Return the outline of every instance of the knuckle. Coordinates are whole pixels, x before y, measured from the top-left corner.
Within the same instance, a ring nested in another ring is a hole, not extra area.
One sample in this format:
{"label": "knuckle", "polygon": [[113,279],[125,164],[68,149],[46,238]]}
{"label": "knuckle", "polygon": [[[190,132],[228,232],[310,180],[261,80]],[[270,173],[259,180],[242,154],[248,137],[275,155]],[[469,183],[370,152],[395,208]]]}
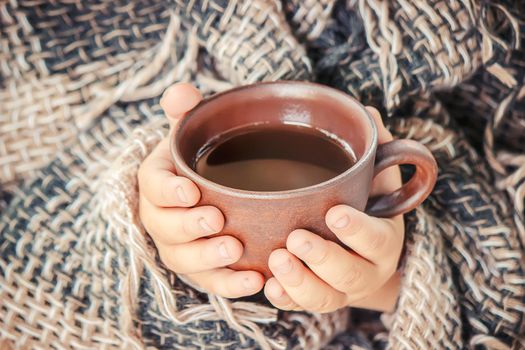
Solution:
{"label": "knuckle", "polygon": [[194,235],[194,231],[196,231],[195,226],[199,223],[195,222],[199,219],[193,216],[191,211],[186,211],[182,216],[180,219],[181,221],[180,229],[180,233],[184,236],[186,241],[192,241],[197,238],[195,233]]}
{"label": "knuckle", "polygon": [[166,186],[165,183],[164,184],[160,186],[160,198],[163,203],[169,203],[173,201],[174,195],[169,186]]}
{"label": "knuckle", "polygon": [[386,237],[387,239],[387,234],[383,231],[375,231],[369,235],[371,236],[367,243],[365,248],[365,252],[371,252],[381,250],[381,248],[385,245]]}
{"label": "knuckle", "polygon": [[[217,255],[213,249],[208,249],[210,248],[209,246],[207,250],[205,246],[203,247],[197,247],[198,251],[198,255],[199,259],[198,261],[202,262],[203,268],[207,269],[211,269],[216,267],[220,264],[218,264],[219,257],[218,259]],[[205,244],[209,242],[205,241],[204,241]]]}
{"label": "knuckle", "polygon": [[316,254],[310,254],[308,259],[308,263],[315,266],[320,266],[325,264],[328,260],[330,256],[328,246],[328,244],[324,243],[326,244],[322,244],[317,248],[317,252],[314,253]]}
{"label": "knuckle", "polygon": [[355,290],[361,279],[361,272],[359,268],[355,265],[349,265],[346,270],[336,282],[335,285],[336,289],[347,293],[351,290]]}
{"label": "knuckle", "polygon": [[331,297],[325,294],[321,297],[319,301],[318,301],[314,304],[309,307],[305,308],[315,312],[322,313],[330,312],[332,309],[333,301]]}
{"label": "knuckle", "polygon": [[365,222],[366,220],[360,215],[358,215],[354,221],[354,225],[352,225],[350,230],[352,231],[352,234],[362,234],[365,229]]}
{"label": "knuckle", "polygon": [[301,270],[303,269],[295,269],[294,273],[293,271],[293,276],[291,276],[286,284],[290,287],[295,288],[301,287],[305,281],[305,275],[304,271]]}

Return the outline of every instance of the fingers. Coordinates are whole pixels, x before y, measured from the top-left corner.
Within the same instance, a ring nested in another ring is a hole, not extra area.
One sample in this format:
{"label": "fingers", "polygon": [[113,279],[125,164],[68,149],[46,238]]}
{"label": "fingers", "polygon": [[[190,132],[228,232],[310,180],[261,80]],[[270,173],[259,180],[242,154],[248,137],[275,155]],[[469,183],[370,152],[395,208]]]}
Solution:
{"label": "fingers", "polygon": [[378,110],[375,108],[371,106],[367,106],[365,107],[372,117],[373,118],[378,130],[378,143],[381,144],[393,140],[393,136],[392,135],[385,126],[383,122],[380,114]]}
{"label": "fingers", "polygon": [[140,199],[140,214],[142,222],[147,231],[152,237],[157,242],[170,245],[184,243],[213,234],[220,232],[224,225],[224,218],[221,212],[217,208],[210,206],[206,206],[191,208],[160,208],[153,205],[148,201]]}
{"label": "fingers", "polygon": [[376,266],[358,256],[347,251],[336,243],[324,239],[317,235],[305,230],[296,230],[289,235],[287,242],[287,249],[298,258],[305,262],[313,273],[318,276],[330,286],[343,293],[355,296],[359,296],[366,290],[370,289],[370,285],[377,274]]}
{"label": "fingers", "polygon": [[165,91],[160,101],[160,104],[166,114],[172,128],[182,116],[193,108],[202,100],[202,96],[198,90],[192,85],[188,83],[179,83],[171,86]]}
{"label": "fingers", "polygon": [[266,283],[264,287],[264,292],[268,300],[277,308],[287,311],[297,311],[302,309],[298,304],[294,302],[286,292],[279,282],[275,277],[271,277]]}
{"label": "fingers", "polygon": [[397,227],[397,222],[387,219],[381,219],[370,216],[349,206],[343,205],[337,205],[329,210],[326,215],[326,221],[327,225],[336,235],[342,242],[353,250],[358,254],[377,265],[394,265],[399,257],[404,237],[398,232],[403,232],[403,229]]}
{"label": "fingers", "polygon": [[196,185],[187,178],[181,177],[175,175],[175,169],[171,157],[167,138],[165,138],[159,144],[145,160],[141,165],[138,174],[138,180],[141,195],[144,195],[152,204],[162,207],[189,207],[194,205],[200,200],[200,192]]}
{"label": "fingers", "polygon": [[221,268],[188,275],[189,278],[203,289],[213,294],[228,298],[238,298],[254,294],[261,290],[264,284],[264,277],[259,273],[255,271],[236,271],[225,268]]}
{"label": "fingers", "polygon": [[166,244],[183,243],[218,232],[223,229],[224,219],[222,214],[217,208],[206,206],[189,209],[171,207],[188,207],[196,204],[200,198],[200,193],[195,184],[186,178],[175,176],[173,166],[167,150],[167,140],[163,140],[151,154],[142,164],[138,176],[141,196],[140,201],[140,214],[142,222],[147,230],[154,239]]}
{"label": "fingers", "polygon": [[317,312],[328,312],[333,311],[347,304],[346,295],[340,291],[336,290],[323,281],[302,264],[300,260],[285,249],[279,249],[272,252],[269,259],[269,265],[270,269],[291,299],[295,301],[298,305],[307,310]]}
{"label": "fingers", "polygon": [[[374,177],[370,194],[372,196],[393,192],[400,187],[402,183],[399,168],[397,165],[386,169],[376,176]],[[372,106],[365,107],[372,117],[373,118],[378,130],[378,143],[381,144],[394,140],[392,134],[388,131],[384,125],[379,111]]]}
{"label": "fingers", "polygon": [[176,273],[185,274],[191,274],[226,266],[235,262],[241,257],[243,250],[242,244],[236,239],[230,236],[222,236],[208,239],[200,239],[188,243],[171,246],[163,244],[157,244],[157,248],[161,259],[168,268]]}

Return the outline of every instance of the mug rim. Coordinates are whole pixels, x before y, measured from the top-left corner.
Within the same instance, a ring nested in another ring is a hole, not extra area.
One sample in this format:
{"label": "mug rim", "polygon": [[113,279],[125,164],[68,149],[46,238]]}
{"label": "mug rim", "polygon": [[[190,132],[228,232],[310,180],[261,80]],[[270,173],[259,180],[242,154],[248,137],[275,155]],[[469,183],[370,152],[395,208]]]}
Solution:
{"label": "mug rim", "polygon": [[[372,117],[363,104],[353,97],[339,90],[323,84],[303,81],[274,81],[270,82],[259,82],[252,84],[235,87],[213,95],[203,100],[183,117],[173,132],[170,132],[169,141],[170,153],[175,164],[180,168],[184,170],[185,174],[176,174],[187,177],[198,185],[203,186],[214,191],[234,197],[256,199],[284,199],[303,196],[306,194],[317,192],[338,183],[364,167],[375,152],[377,146],[378,134],[377,127]],[[312,185],[295,189],[279,191],[256,191],[244,190],[222,185],[212,181],[202,176],[192,169],[186,162],[180,153],[177,145],[180,140],[179,136],[185,125],[189,123],[197,111],[202,107],[221,97],[244,90],[253,89],[269,86],[279,86],[279,85],[287,87],[292,86],[301,86],[324,92],[329,95],[337,95],[342,98],[355,105],[363,112],[358,118],[365,118],[372,132],[372,137],[369,147],[365,149],[363,156],[358,159],[355,164],[348,169],[334,177],[325,181]]]}

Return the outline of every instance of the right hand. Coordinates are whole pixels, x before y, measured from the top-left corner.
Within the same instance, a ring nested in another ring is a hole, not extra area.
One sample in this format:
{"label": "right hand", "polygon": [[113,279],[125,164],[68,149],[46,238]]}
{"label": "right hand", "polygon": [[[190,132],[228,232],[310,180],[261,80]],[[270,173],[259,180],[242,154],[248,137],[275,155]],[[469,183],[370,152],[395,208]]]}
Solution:
{"label": "right hand", "polygon": [[[254,294],[263,288],[264,277],[256,271],[235,271],[225,267],[239,260],[243,252],[243,247],[240,241],[231,236],[206,237],[220,232],[224,225],[224,218],[220,210],[212,206],[194,206],[199,202],[200,192],[196,185],[187,178],[177,176],[169,149],[169,140],[165,137],[141,165],[138,173],[139,191],[139,208],[141,221],[157,247],[162,262],[171,270],[177,274],[183,274],[192,282],[207,292],[230,298],[236,298]],[[198,90],[189,84],[175,84],[166,90],[160,102],[172,129],[183,115],[197,105],[202,98]]]}

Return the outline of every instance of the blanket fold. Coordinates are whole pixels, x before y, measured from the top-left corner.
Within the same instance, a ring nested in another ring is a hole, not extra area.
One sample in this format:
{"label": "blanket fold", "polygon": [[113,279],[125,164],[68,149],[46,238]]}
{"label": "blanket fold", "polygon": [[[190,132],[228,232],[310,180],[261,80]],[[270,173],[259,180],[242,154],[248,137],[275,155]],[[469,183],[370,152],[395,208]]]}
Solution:
{"label": "blanket fold", "polygon": [[[514,349],[525,348],[525,19],[520,1],[425,0],[421,1],[341,0],[168,1],[152,0],[77,1],[13,0],[0,5],[0,348],[157,349],[349,349],[460,349],[467,348]],[[396,137],[414,139],[428,146],[439,163],[438,182],[427,202],[406,216],[406,240],[401,293],[394,313],[380,315],[347,308],[328,314],[279,311],[265,304],[244,300],[230,300],[200,292],[164,267],[139,220],[137,174],[140,164],[167,133],[167,125],[158,101],[164,89],[177,81],[193,82],[207,95],[241,84],[280,79],[315,80],[338,88],[383,111],[385,123]]]}

